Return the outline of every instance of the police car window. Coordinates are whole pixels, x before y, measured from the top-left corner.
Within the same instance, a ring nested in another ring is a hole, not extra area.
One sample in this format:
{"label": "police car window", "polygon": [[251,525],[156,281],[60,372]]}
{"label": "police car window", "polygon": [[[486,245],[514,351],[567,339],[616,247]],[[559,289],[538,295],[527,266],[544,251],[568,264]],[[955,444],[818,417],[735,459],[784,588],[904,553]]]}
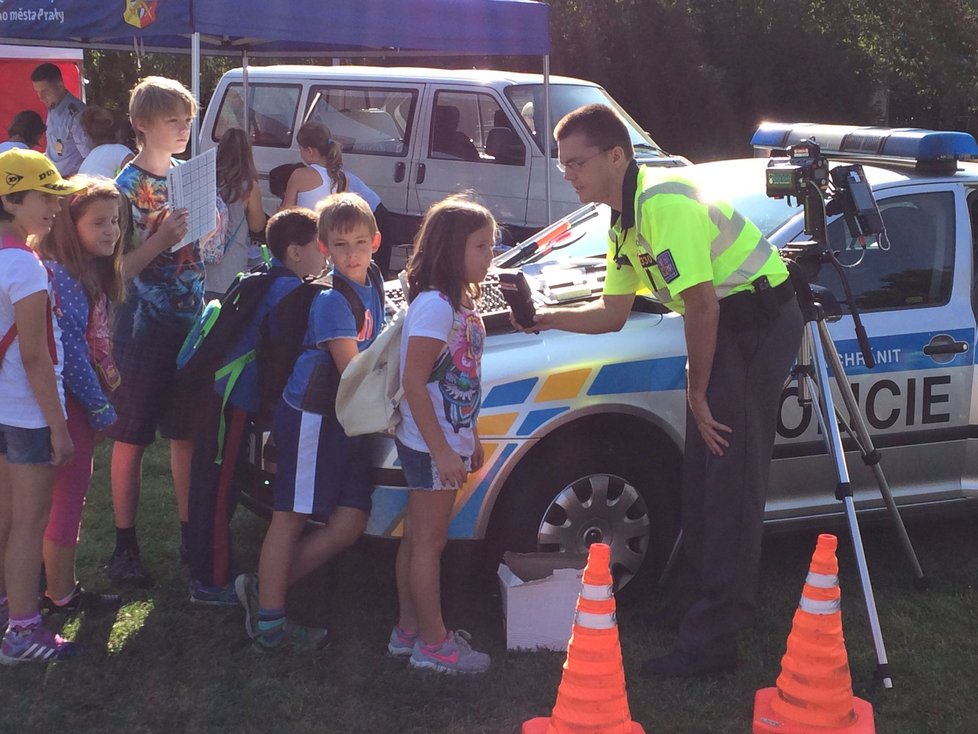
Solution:
{"label": "police car window", "polygon": [[333,139],[339,142],[345,153],[403,156],[407,154],[411,131],[411,126],[418,93],[411,89],[384,88],[328,87],[313,87],[310,91],[308,110],[304,119],[321,123],[328,128]]}
{"label": "police car window", "polygon": [[[301,90],[299,85],[249,84],[249,130],[253,145],[267,147],[290,148],[293,132],[293,122]],[[245,129],[245,122],[242,84],[228,85],[221,102],[212,134],[213,141],[218,141],[228,129],[235,128]]]}
{"label": "police car window", "polygon": [[[878,200],[889,243],[889,248],[877,241],[869,242],[865,250],[850,234],[841,217],[830,223],[828,233],[830,245],[846,268],[846,273],[856,305],[860,311],[915,308],[942,305],[949,300],[953,272],[954,218],[954,202],[952,192],[931,192]],[[819,282],[830,289],[847,311],[849,306],[835,269],[826,266],[821,269]]]}

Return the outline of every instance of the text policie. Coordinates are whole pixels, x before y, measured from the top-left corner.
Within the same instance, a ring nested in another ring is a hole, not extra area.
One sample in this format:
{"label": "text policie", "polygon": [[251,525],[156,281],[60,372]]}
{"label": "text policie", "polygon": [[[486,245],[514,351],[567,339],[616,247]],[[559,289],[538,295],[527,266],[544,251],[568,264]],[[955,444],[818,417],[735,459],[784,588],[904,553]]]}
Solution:
{"label": "text policie", "polygon": [[[850,381],[853,394],[869,425],[878,430],[890,429],[898,424],[903,427],[949,423],[952,415],[941,408],[950,404],[951,376],[946,374],[923,377],[912,377],[905,380],[881,379],[871,383],[865,391],[865,400],[862,396],[863,385]],[[782,394],[778,425],[778,436],[789,439],[798,438],[811,428],[819,430],[817,419],[813,421],[813,411],[810,403],[799,407],[797,386],[791,385]]]}

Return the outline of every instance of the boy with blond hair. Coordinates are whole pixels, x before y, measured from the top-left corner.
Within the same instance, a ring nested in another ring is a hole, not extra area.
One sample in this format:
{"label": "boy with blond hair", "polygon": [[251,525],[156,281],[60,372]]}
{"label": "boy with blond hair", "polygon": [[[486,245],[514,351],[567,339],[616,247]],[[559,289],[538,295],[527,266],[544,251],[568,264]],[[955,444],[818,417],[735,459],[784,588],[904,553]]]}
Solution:
{"label": "boy with blond hair", "polygon": [[135,527],[144,451],[155,439],[157,431],[170,441],[170,464],[183,535],[186,531],[187,505],[192,448],[190,416],[194,413],[187,404],[187,396],[175,381],[177,353],[203,305],[204,267],[196,240],[176,249],[188,230],[188,211],[168,207],[167,173],[187,146],[197,105],[191,93],[176,80],[153,76],[141,80],[131,91],[129,113],[136,136],[138,153],[117,176],[116,182],[131,204],[135,228],[133,248],[124,255],[124,271],[129,284],[127,297],[116,311],[113,335],[113,352],[122,380],[112,399],[119,419],[106,433],[115,440],[110,471],[116,527],[116,547],[105,569],[113,583],[149,586],[153,581],[141,563]]}
{"label": "boy with blond hair", "polygon": [[[332,383],[334,400],[336,380],[330,381],[330,372],[342,373],[353,358],[372,343],[384,322],[383,298],[370,273],[371,257],[381,243],[376,221],[367,203],[356,194],[344,193],[327,196],[320,208],[318,236],[332,262],[333,288],[324,289],[313,299],[303,344],[316,345],[300,354],[274,415],[273,435],[278,451],[272,518],[262,549],[258,573],[238,576],[235,589],[246,610],[246,628],[256,650],[266,653],[288,647],[299,650],[316,650],[326,645],[326,629],[306,627],[286,618],[285,604],[288,587],[354,543],[364,531],[371,506],[370,460],[364,436],[347,437],[323,395]],[[310,515],[325,520],[325,524],[304,533]],[[359,299],[360,325],[352,299]]]}

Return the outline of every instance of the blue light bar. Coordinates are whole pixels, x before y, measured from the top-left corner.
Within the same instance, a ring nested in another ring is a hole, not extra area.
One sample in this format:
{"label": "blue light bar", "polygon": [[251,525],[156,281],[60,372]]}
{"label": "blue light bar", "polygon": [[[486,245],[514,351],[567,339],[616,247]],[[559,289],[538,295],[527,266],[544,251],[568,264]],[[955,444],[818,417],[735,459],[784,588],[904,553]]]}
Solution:
{"label": "blue light bar", "polygon": [[967,133],[952,131],[937,131],[915,128],[864,127],[806,123],[787,123],[763,122],[754,134],[750,143],[756,148],[769,149],[785,149],[813,137],[826,155],[843,155],[908,160],[920,163],[937,163],[978,158],[978,144],[973,136]]}

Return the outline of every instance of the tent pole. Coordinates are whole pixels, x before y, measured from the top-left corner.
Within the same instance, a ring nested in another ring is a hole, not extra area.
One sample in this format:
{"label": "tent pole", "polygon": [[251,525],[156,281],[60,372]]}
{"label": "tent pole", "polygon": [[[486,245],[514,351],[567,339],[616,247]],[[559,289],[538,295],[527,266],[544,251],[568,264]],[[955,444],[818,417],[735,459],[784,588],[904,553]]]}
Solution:
{"label": "tent pole", "polygon": [[545,128],[542,141],[545,154],[545,187],[547,207],[547,225],[553,221],[552,216],[551,173],[551,137],[550,133],[552,129],[550,105],[550,60],[548,54],[543,57],[544,91],[544,112]]}
{"label": "tent pole", "polygon": [[[200,59],[201,55],[200,46],[200,32],[194,32],[191,37],[192,43],[192,48],[191,91],[200,109]],[[199,115],[195,115],[192,122],[191,139],[191,157],[196,156],[199,149],[199,138],[200,128]]]}
{"label": "tent pole", "polygon": [[248,72],[248,54],[247,49],[242,49],[242,91],[244,110],[243,109],[244,125],[244,131],[248,140],[251,141],[251,117],[249,105]]}

